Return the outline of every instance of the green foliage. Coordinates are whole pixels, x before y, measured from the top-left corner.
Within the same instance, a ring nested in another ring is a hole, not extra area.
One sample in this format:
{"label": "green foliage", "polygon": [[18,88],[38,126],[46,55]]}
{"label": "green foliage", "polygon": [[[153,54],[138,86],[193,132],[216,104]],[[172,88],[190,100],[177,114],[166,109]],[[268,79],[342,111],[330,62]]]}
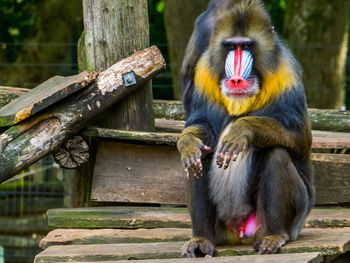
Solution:
{"label": "green foliage", "polygon": [[[36,22],[38,14],[36,7],[44,0],[0,0],[0,43],[2,49],[7,49],[5,53],[7,59],[11,61],[15,59],[17,54],[21,49],[22,42],[27,36],[31,34]],[[11,48],[6,48],[10,44]]]}
{"label": "green foliage", "polygon": [[286,8],[286,0],[263,0],[264,3],[270,14],[274,25],[277,32],[281,33],[283,28],[284,16]]}

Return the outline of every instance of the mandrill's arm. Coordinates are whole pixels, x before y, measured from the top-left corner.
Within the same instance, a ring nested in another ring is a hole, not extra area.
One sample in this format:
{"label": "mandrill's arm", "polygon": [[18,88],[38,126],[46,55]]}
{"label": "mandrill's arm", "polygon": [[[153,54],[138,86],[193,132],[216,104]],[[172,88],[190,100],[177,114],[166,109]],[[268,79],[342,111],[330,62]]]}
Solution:
{"label": "mandrill's arm", "polygon": [[219,141],[217,159],[217,163],[220,168],[224,166],[225,170],[228,166],[232,159],[234,162],[237,158],[239,153],[245,151],[248,146],[252,146],[258,149],[277,147],[283,147],[300,159],[307,157],[310,151],[312,141],[310,128],[308,122],[305,127],[304,126],[300,132],[289,130],[276,120],[270,117],[243,117],[234,122],[230,123],[225,129]]}

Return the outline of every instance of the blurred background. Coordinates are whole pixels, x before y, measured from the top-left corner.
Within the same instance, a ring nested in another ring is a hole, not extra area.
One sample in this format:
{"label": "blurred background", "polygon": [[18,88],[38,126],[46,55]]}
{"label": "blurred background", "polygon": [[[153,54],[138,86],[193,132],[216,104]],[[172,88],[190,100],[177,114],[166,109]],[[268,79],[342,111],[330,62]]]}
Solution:
{"label": "blurred background", "polygon": [[[32,88],[55,75],[69,76],[78,73],[77,52],[78,41],[83,30],[82,0],[0,0],[0,86],[8,86],[26,88]],[[315,108],[338,109],[346,107],[350,108],[350,62],[348,49],[349,41],[349,1],[339,0],[264,0],[277,30],[304,68],[304,81],[309,107]],[[51,157],[47,157],[9,181],[0,185],[0,243],[5,249],[4,255],[0,250],[0,263],[5,256],[5,262],[32,262],[35,254],[39,252],[38,242],[48,231],[45,218],[45,211],[50,208],[73,207],[74,193],[72,187],[75,177],[63,171],[52,161]],[[153,99],[181,99],[180,67],[187,41],[193,29],[193,24],[196,18],[207,6],[209,0],[148,0],[151,44],[160,48],[167,63],[167,71],[153,79]]]}

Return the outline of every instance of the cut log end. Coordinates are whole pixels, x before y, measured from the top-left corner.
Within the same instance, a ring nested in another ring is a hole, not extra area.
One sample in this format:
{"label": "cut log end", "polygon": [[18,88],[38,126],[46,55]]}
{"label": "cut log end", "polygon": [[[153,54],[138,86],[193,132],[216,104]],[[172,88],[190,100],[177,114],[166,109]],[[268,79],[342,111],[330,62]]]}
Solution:
{"label": "cut log end", "polygon": [[77,136],[73,137],[63,144],[57,152],[53,154],[54,159],[57,164],[61,167],[67,169],[73,169],[77,168],[81,166],[87,162],[89,158],[89,146],[87,142],[85,141],[83,137],[77,135]]}

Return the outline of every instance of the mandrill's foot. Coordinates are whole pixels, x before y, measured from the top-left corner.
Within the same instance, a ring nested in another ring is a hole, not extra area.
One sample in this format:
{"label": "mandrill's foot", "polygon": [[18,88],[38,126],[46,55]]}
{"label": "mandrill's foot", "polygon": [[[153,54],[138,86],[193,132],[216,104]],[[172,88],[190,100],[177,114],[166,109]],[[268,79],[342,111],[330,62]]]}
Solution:
{"label": "mandrill's foot", "polygon": [[258,241],[254,244],[254,248],[257,250],[259,255],[266,254],[273,254],[277,253],[280,248],[285,245],[287,240],[286,239],[284,236],[280,235],[271,235],[269,236],[265,236],[262,240]]}
{"label": "mandrill's foot", "polygon": [[181,253],[182,257],[187,258],[196,258],[194,257],[199,256],[212,257],[214,254],[215,248],[213,244],[208,240],[204,238],[194,238],[189,241],[182,246]]}

